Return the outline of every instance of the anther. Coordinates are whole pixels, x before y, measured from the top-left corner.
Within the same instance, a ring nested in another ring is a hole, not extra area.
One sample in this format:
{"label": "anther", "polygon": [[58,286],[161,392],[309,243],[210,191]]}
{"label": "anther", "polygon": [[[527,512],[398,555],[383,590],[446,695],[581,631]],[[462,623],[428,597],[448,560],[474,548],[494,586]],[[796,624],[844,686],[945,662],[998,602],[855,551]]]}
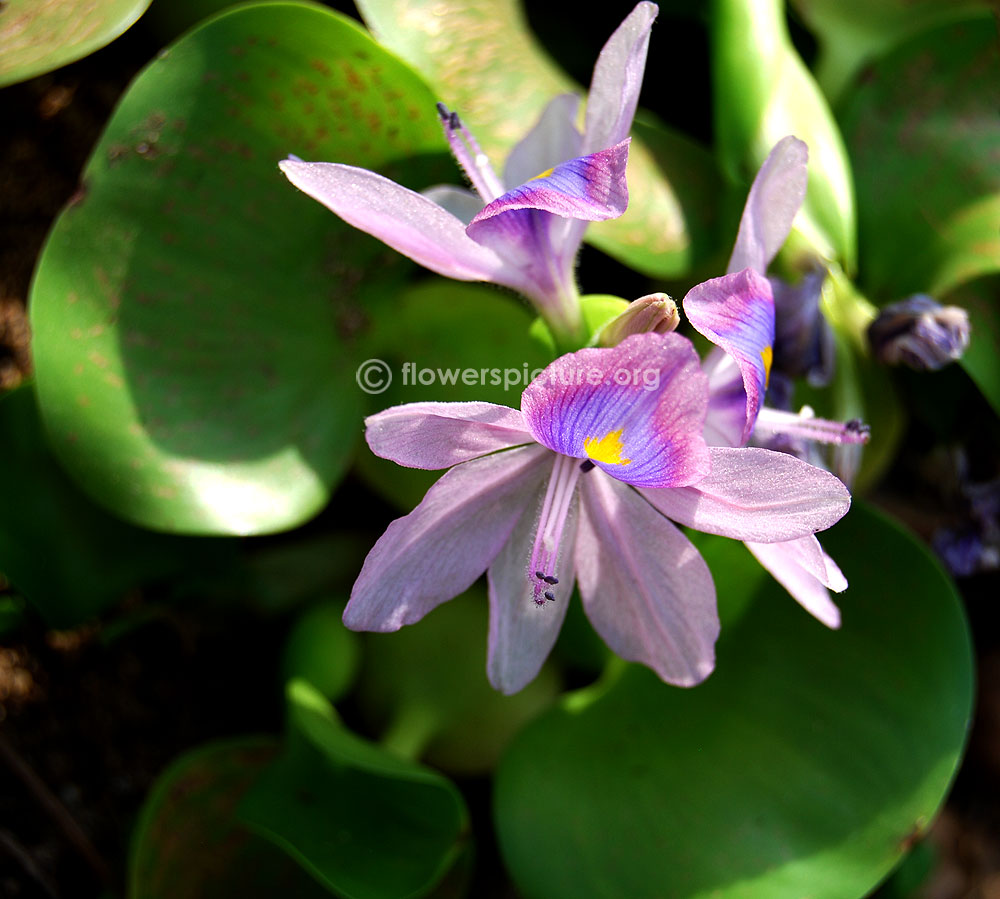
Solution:
{"label": "anther", "polygon": [[544,580],[546,579],[546,575],[541,571],[537,571],[536,569],[535,573],[535,577],[539,579],[540,580]]}
{"label": "anther", "polygon": [[555,602],[555,597],[552,591],[545,591],[543,595],[545,599],[551,602]]}
{"label": "anther", "polygon": [[456,111],[451,111],[449,119],[449,125],[452,130],[459,130],[461,127],[461,121]]}
{"label": "anther", "polygon": [[588,459],[581,463],[580,468],[581,473],[587,473],[595,467],[595,464],[592,460]]}
{"label": "anther", "polygon": [[447,122],[450,117],[450,113],[445,104],[441,102],[436,102],[436,108],[440,118],[441,118],[442,122]]}
{"label": "anther", "polygon": [[544,581],[551,585],[556,585],[560,582],[557,577],[550,575],[546,576],[541,576]]}

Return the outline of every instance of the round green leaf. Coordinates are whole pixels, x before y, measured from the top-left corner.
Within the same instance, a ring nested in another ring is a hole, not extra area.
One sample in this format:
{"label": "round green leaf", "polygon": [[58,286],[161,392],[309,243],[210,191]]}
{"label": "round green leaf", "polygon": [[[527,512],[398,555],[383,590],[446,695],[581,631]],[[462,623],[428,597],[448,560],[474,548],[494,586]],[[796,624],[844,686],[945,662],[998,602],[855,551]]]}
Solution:
{"label": "round green leaf", "polygon": [[995,23],[987,19],[951,25],[918,36],[875,65],[844,110],[843,124],[857,179],[860,235],[864,262],[862,278],[871,295],[892,301],[914,291],[940,295],[971,279],[1000,271],[1000,123],[996,112],[1000,99],[1000,62]]}
{"label": "round green leaf", "polygon": [[821,256],[842,261],[847,269],[854,269],[856,252],[856,216],[850,163],[842,138],[825,98],[792,44],[785,21],[783,0],[715,0],[710,18],[716,129],[723,170],[736,183],[747,184],[775,144],[787,135],[795,135],[809,146],[809,177],[806,198],[795,224]]}
{"label": "round green leaf", "polygon": [[133,839],[129,861],[129,898],[136,899],[250,899],[254,897],[292,896],[307,899],[329,896],[328,891],[272,844],[242,827],[235,818],[236,808],[243,795],[276,753],[277,742],[269,738],[248,737],[201,746],[179,758],[160,776],[143,806]]}
{"label": "round green leaf", "polygon": [[24,386],[0,399],[0,488],[0,569],[50,626],[64,628],[76,626],[108,610],[136,586],[190,566],[221,546],[206,547],[203,541],[151,533],[123,523],[89,501],[57,465],[47,446],[31,386]]}
{"label": "round green leaf", "polygon": [[346,628],[341,619],[344,603],[328,601],[314,605],[298,617],[287,638],[283,656],[283,675],[286,680],[298,678],[307,681],[329,700],[336,701],[350,689],[360,662],[360,648],[358,636]]}
{"label": "round green leaf", "polygon": [[[498,171],[513,146],[524,137],[550,100],[559,94],[584,92],[552,61],[532,35],[519,0],[483,0],[474,4],[449,0],[358,0],[361,14],[377,38],[427,77],[447,104],[460,112]],[[693,141],[648,118],[644,126],[636,128],[628,159],[629,207],[623,217],[589,226],[587,240],[626,264],[653,277],[683,274],[691,264],[693,234],[699,240],[706,232],[707,207],[699,203],[705,185],[713,182],[714,167],[708,154]]]}
{"label": "round green leaf", "polygon": [[[357,391],[366,390],[370,414],[405,402],[484,401],[520,408],[520,395],[533,374],[546,366],[551,358],[539,345],[525,338],[533,316],[519,299],[494,287],[431,278],[395,296],[391,304],[379,308],[363,341],[365,360],[359,368]],[[402,508],[412,509],[443,472],[408,469],[374,456],[365,446],[358,455],[358,471],[372,488]]]}
{"label": "round green leaf", "polygon": [[514,696],[505,696],[491,688],[486,675],[487,601],[482,589],[473,589],[441,606],[416,625],[391,634],[372,634],[367,641],[364,670],[359,690],[359,704],[367,718],[385,732],[384,743],[410,755],[417,755],[446,771],[468,775],[491,771],[511,737],[530,719],[551,703],[558,689],[558,679],[552,666],[545,666],[534,681]]}
{"label": "round green leaf", "polygon": [[55,224],[39,265],[30,299],[40,404],[58,456],[88,492],[122,516],[152,528],[197,533],[258,533],[293,527],[321,508],[344,469],[360,433],[361,393],[355,387],[350,338],[363,325],[365,306],[397,284],[410,265],[372,238],[352,229],[288,183],[276,166],[288,153],[361,165],[422,185],[433,182],[443,143],[430,94],[416,76],[347,19],[319,7],[295,3],[264,3],[229,11],[184,37],[139,75],[118,107],[85,170],[81,192]]}
{"label": "round green leaf", "polygon": [[0,7],[0,87],[34,77],[79,59],[108,44],[131,26],[149,6],[151,0],[32,0],[6,0]]}
{"label": "round green leaf", "polygon": [[718,582],[723,625],[716,672],[703,684],[688,691],[667,686],[644,668],[629,665],[618,681],[574,695],[520,732],[500,766],[496,792],[496,818],[503,854],[524,897],[589,897],[755,899],[852,899],[866,895],[892,868],[917,835],[927,828],[947,789],[964,746],[972,702],[971,648],[967,628],[954,587],[924,547],[881,515],[857,504],[844,521],[822,538],[852,585],[838,599],[845,620],[841,631],[828,631],[796,605],[738,544],[718,538],[700,541]]}
{"label": "round green leaf", "polygon": [[344,728],[325,699],[304,681],[293,681],[289,686],[289,738],[287,751],[267,769],[242,800],[240,818],[287,851],[337,894],[355,899],[398,899],[426,895],[454,863],[468,838],[468,821],[462,797],[448,779],[362,740]]}

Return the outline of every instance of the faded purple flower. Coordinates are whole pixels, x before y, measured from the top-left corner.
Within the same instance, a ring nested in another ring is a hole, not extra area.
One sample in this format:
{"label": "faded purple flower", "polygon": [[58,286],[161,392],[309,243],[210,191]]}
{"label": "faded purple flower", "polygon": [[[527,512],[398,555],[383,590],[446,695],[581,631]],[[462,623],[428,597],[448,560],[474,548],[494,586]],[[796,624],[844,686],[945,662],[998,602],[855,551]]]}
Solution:
{"label": "faded purple flower", "polygon": [[590,622],[614,652],[650,667],[666,682],[692,686],[712,672],[718,623],[712,578],[698,551],[669,519],[703,531],[761,543],[805,539],[839,519],[849,507],[849,493],[836,477],[793,457],[761,448],[707,446],[703,436],[709,386],[691,342],[678,334],[631,335],[613,348],[587,348],[557,359],[523,391],[520,411],[483,402],[407,404],[369,417],[366,436],[373,453],[406,466],[427,469],[450,468],[410,514],[393,522],[371,551],[353,589],[343,620],[354,630],[390,631],[414,622],[488,573],[490,610],[488,672],[492,685],[506,693],[517,692],[535,677],[556,639],[576,580]]}
{"label": "faded purple flower", "polygon": [[[838,423],[815,418],[807,408],[797,414],[762,406],[774,357],[775,331],[775,306],[772,287],[764,273],[787,237],[806,192],[807,147],[802,141],[790,136],[780,141],[765,160],[749,192],[727,274],[694,287],[683,300],[683,309],[692,325],[717,346],[704,361],[710,384],[710,400],[705,436],[710,445],[745,446],[752,436],[771,445],[799,441],[847,444],[867,442],[868,428],[859,422]],[[840,627],[840,613],[827,592],[847,589],[846,579],[812,534],[789,541],[744,540],[751,552],[806,610],[832,628]]]}
{"label": "faded purple flower", "polygon": [[546,108],[535,128],[511,151],[502,182],[459,116],[439,103],[439,112],[450,147],[476,193],[454,187],[435,187],[420,195],[366,169],[334,163],[312,163],[290,158],[279,165],[290,181],[350,224],[373,235],[432,271],[454,279],[489,281],[509,287],[529,297],[561,343],[579,345],[585,336],[573,266],[587,223],[618,217],[625,211],[628,197],[625,177],[630,129],[642,81],[650,29],[659,8],[651,2],[640,2],[601,50],[593,73],[583,135],[574,126],[579,99],[570,95],[555,98]]}
{"label": "faded purple flower", "polygon": [[868,329],[869,341],[878,361],[891,365],[905,364],[919,371],[937,370],[960,358],[968,347],[970,339],[970,326],[968,314],[964,309],[954,306],[942,306],[929,295],[917,294],[884,307]]}

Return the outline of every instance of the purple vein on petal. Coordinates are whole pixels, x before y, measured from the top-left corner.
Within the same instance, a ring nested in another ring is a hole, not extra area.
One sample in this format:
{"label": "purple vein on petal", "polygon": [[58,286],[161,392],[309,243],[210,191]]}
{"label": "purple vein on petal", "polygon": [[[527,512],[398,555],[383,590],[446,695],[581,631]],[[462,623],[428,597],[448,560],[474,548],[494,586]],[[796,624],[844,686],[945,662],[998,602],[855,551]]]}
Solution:
{"label": "purple vein on petal", "polygon": [[691,343],[679,334],[633,334],[613,348],[589,348],[561,357],[549,365],[521,395],[526,424],[537,441],[561,454],[590,460],[616,478],[638,486],[668,486],[695,483],[709,471],[708,451],[702,435],[707,405],[707,381]]}
{"label": "purple vein on petal", "polygon": [[746,415],[741,443],[748,439],[756,420],[769,380],[774,338],[774,304],[770,282],[752,269],[747,269],[707,281],[692,288],[683,300],[683,309],[693,327],[735,359],[740,369],[746,394]]}
{"label": "purple vein on petal", "polygon": [[568,160],[516,187],[491,202],[474,217],[466,231],[473,240],[481,240],[481,233],[488,227],[491,220],[513,210],[530,209],[551,213],[566,218],[596,221],[617,217],[624,213],[628,199],[625,176],[628,154],[629,138],[613,146],[590,155]]}

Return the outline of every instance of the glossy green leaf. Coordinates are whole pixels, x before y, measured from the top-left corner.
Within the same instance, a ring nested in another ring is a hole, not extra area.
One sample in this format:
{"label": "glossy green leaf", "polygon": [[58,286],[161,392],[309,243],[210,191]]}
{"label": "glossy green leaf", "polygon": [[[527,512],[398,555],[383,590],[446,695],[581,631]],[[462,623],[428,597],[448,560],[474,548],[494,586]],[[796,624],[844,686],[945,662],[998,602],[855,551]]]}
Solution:
{"label": "glossy green leaf", "polygon": [[717,140],[723,169],[733,182],[747,186],[775,143],[791,133],[806,142],[809,149],[809,182],[805,201],[795,224],[819,255],[842,262],[850,271],[854,269],[856,252],[856,215],[850,163],[838,128],[824,96],[792,44],[785,21],[783,0],[715,0],[711,20],[713,83]]}
{"label": "glossy green leaf", "polygon": [[1000,58],[994,21],[969,21],[922,34],[873,66],[861,87],[853,94],[841,117],[857,178],[860,237],[863,249],[862,281],[872,296],[891,301],[914,292],[927,292],[938,296],[969,280],[1000,270],[1000,120],[996,114],[1000,98]]}
{"label": "glossy green leaf", "polygon": [[360,661],[360,642],[358,636],[346,628],[341,619],[345,603],[327,601],[314,605],[303,612],[296,620],[287,638],[283,656],[282,674],[285,680],[300,679],[309,683],[326,698],[335,702],[345,694],[354,680]]}
{"label": "glossy green leaf", "polygon": [[291,859],[266,840],[244,828],[236,819],[236,808],[248,788],[277,753],[277,742],[270,738],[246,737],[202,746],[180,757],[159,777],[143,807],[132,842],[129,863],[129,899],[272,899],[276,896],[316,899],[331,895]]}
{"label": "glossy green leaf", "polygon": [[[395,296],[391,304],[379,308],[363,341],[364,355],[369,356],[356,373],[360,384],[367,393],[369,414],[403,403],[430,401],[485,401],[520,408],[520,395],[533,373],[543,369],[551,359],[543,348],[526,337],[533,315],[517,296],[494,287],[432,278]],[[401,507],[411,509],[442,473],[403,468],[391,462],[377,458],[365,446],[358,456],[358,470],[371,487]]]}
{"label": "glossy green leaf", "polygon": [[447,771],[469,775],[491,771],[509,740],[524,724],[552,702],[558,690],[558,679],[552,666],[544,667],[537,678],[523,690],[510,697],[493,690],[486,677],[487,599],[483,590],[475,588],[443,605],[415,625],[390,634],[373,634],[367,639],[364,672],[358,695],[363,714],[384,733],[383,742],[409,755],[416,755]]}
{"label": "glossy green leaf", "polygon": [[755,899],[861,899],[893,868],[915,837],[928,826],[947,789],[964,746],[973,700],[970,638],[955,589],[926,549],[886,518],[857,503],[845,520],[822,538],[852,585],[838,597],[844,621],[841,631],[829,631],[801,610],[738,544],[718,538],[699,541],[717,580],[723,624],[716,671],[705,683],[688,691],[667,686],[644,668],[629,665],[619,679],[567,697],[561,707],[542,716],[519,735],[500,766],[496,793],[496,818],[503,855],[525,898],[589,897]]}
{"label": "glossy green leaf", "polygon": [[72,628],[108,610],[139,584],[161,577],[203,558],[210,549],[200,541],[151,533],[125,524],[89,501],[62,471],[51,456],[41,426],[32,388],[26,385],[0,399],[0,497],[0,569],[51,627]]}
{"label": "glossy green leaf", "polygon": [[[508,152],[528,132],[549,100],[559,94],[584,92],[554,64],[532,35],[519,0],[481,0],[473,4],[451,0],[360,0],[357,6],[377,39],[424,74],[449,106],[459,110],[499,172]],[[643,127],[636,127],[629,157],[629,208],[622,218],[589,226],[587,240],[637,270],[653,276],[677,275],[689,269],[693,252],[692,240],[704,238],[711,207],[700,202],[705,193],[714,190],[714,166],[707,152],[693,141],[647,118]],[[654,78],[663,70],[652,60],[646,78]],[[631,10],[623,6],[622,18]]]}
{"label": "glossy green leaf", "polygon": [[42,411],[58,456],[89,493],[127,519],[159,529],[198,533],[257,533],[293,527],[321,508],[355,448],[364,396],[355,388],[350,338],[363,325],[366,306],[396,285],[410,266],[390,249],[351,228],[290,185],[276,167],[288,153],[364,165],[421,186],[434,181],[443,145],[430,94],[415,75],[344,17],[319,7],[290,2],[249,5],[224,14],[181,39],[141,73],[124,97],[87,165],[80,194],[58,219],[40,261],[31,296],[35,360]]}
{"label": "glossy green leaf", "polygon": [[426,895],[453,864],[468,837],[468,821],[462,797],[447,778],[356,737],[342,725],[325,699],[304,681],[293,681],[289,686],[289,734],[287,751],[262,774],[243,800],[239,814],[246,823],[287,851],[339,895],[359,899],[396,899]]}
{"label": "glossy green leaf", "polygon": [[106,45],[128,29],[149,6],[149,0],[7,0],[0,7],[0,87],[30,78],[60,67],[83,57]]}
{"label": "glossy green leaf", "polygon": [[864,65],[885,54],[895,46],[920,32],[948,22],[976,16],[988,17],[989,3],[985,0],[793,0],[793,5],[816,34],[821,48],[816,67],[817,79],[828,97],[836,102]]}

